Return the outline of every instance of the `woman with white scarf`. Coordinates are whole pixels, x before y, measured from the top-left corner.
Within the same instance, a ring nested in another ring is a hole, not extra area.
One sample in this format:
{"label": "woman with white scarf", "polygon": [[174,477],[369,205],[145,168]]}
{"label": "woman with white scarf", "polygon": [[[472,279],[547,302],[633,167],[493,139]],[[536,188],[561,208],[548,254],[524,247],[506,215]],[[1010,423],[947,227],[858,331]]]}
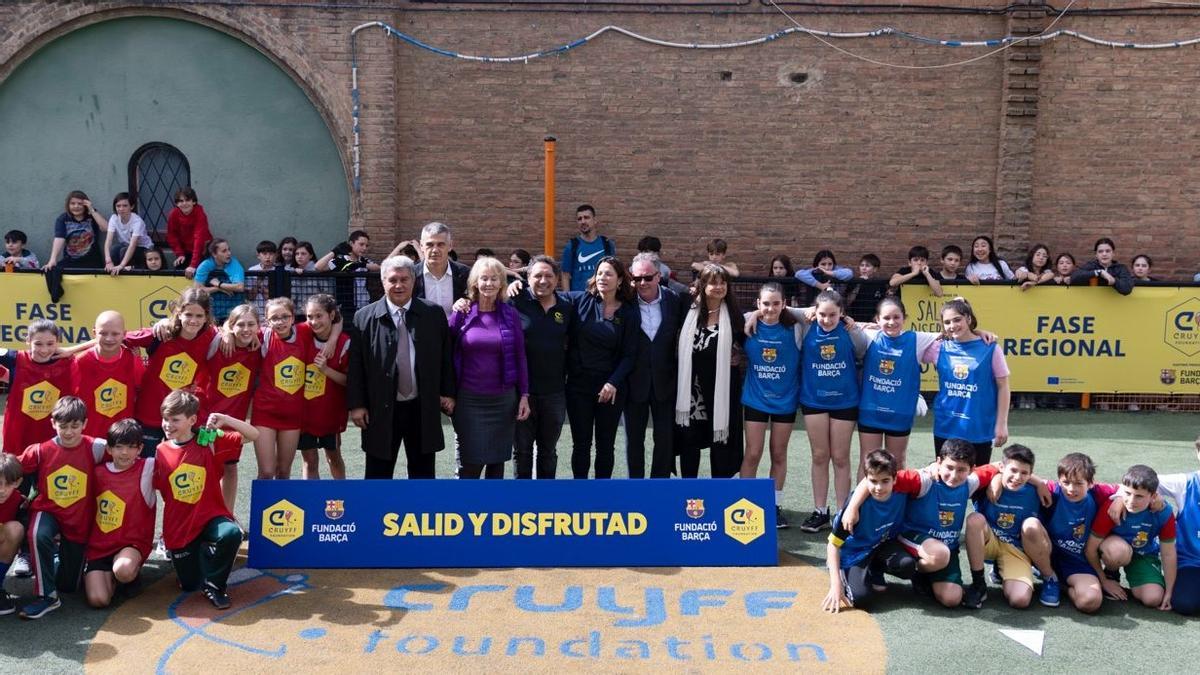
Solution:
{"label": "woman with white scarf", "polygon": [[680,476],[691,479],[698,475],[701,448],[710,448],[711,477],[724,478],[736,475],[740,470],[743,452],[741,396],[741,378],[735,365],[734,350],[744,342],[743,317],[728,286],[730,276],[720,265],[705,265],[699,276],[695,299],[685,318],[679,339],[676,422],[681,427],[677,446],[680,457]]}

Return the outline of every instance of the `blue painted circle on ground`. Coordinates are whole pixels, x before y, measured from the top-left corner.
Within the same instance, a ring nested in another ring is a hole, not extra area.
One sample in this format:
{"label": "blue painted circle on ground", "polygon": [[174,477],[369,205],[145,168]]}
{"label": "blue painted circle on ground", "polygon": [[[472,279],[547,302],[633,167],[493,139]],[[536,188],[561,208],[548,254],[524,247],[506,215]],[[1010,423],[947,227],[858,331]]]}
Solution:
{"label": "blue painted circle on ground", "polygon": [[311,640],[320,638],[325,636],[328,631],[324,628],[318,628],[307,628],[300,631],[299,635],[302,639]]}

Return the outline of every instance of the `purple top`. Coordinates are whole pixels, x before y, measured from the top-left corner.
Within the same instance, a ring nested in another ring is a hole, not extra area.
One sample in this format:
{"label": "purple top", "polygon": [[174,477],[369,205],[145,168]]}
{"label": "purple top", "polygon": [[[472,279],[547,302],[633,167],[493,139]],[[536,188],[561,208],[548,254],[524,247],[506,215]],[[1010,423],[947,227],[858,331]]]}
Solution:
{"label": "purple top", "polygon": [[460,389],[479,395],[499,395],[515,386],[522,397],[528,394],[528,375],[523,334],[519,315],[513,306],[501,302],[493,312],[478,312],[478,304],[473,304],[467,313],[452,312],[449,323],[453,346],[453,358]]}

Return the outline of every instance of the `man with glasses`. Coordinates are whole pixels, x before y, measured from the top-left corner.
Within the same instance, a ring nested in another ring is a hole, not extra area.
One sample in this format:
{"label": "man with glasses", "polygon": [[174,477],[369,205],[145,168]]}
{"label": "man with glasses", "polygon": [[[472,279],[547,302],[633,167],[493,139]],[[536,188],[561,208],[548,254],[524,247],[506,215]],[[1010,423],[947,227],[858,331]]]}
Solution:
{"label": "man with glasses", "polygon": [[645,478],[645,437],[648,420],[653,419],[653,448],[650,478],[668,478],[674,470],[673,430],[676,389],[676,354],[678,334],[683,318],[682,303],[677,293],[662,285],[659,261],[655,254],[646,252],[634,257],[630,270],[636,292],[641,324],[636,363],[629,377],[629,392],[625,408],[626,450],[630,478]]}

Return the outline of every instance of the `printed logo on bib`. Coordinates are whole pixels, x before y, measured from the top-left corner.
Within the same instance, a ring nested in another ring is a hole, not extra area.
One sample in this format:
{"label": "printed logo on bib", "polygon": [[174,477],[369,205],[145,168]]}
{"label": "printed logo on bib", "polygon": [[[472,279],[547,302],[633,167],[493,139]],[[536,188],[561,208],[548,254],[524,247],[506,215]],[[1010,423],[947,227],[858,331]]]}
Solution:
{"label": "printed logo on bib", "polygon": [[85,497],[87,493],[87,484],[88,478],[87,474],[72,466],[66,465],[49,474],[47,478],[47,487],[49,499],[61,508],[69,507]]}
{"label": "printed logo on bib", "polygon": [[184,388],[193,382],[197,369],[197,363],[186,353],[179,353],[164,360],[161,368],[159,377],[162,382],[173,390]]}
{"label": "printed logo on bib", "polygon": [[262,536],[281,547],[285,546],[299,538],[304,533],[304,510],[287,500],[281,500],[264,509],[262,523]]}
{"label": "printed logo on bib", "polygon": [[22,396],[21,405],[21,412],[35,420],[42,420],[48,417],[60,396],[60,390],[48,381],[41,381],[27,388]]}
{"label": "printed logo on bib", "polygon": [[1085,522],[1081,522],[1072,528],[1072,537],[1077,540],[1082,538],[1085,533]]}
{"label": "printed logo on bib", "polygon": [[969,364],[961,362],[954,362],[952,371],[955,378],[961,380],[965,380],[969,374]]}
{"label": "printed logo on bib", "polygon": [[879,362],[879,370],[882,375],[891,375],[895,369],[895,361],[888,359],[881,359]]}
{"label": "printed logo on bib", "polygon": [[127,407],[128,397],[128,390],[126,385],[110,377],[94,390],[94,408],[96,412],[105,417],[114,417]]}
{"label": "printed logo on bib", "polygon": [[830,344],[822,344],[819,351],[820,355],[823,360],[831,360],[835,358],[837,352],[836,345]]}
{"label": "printed logo on bib", "polygon": [[1139,549],[1144,548],[1149,542],[1149,536],[1147,532],[1143,531],[1138,531],[1130,545],[1134,548]]}
{"label": "printed logo on bib", "polygon": [[217,375],[217,389],[223,396],[230,398],[246,392],[249,388],[251,371],[239,362],[220,369]]}
{"label": "printed logo on bib", "polygon": [[954,522],[954,511],[939,511],[939,524],[943,527],[950,527]]}
{"label": "printed logo on bib", "polygon": [[327,377],[320,368],[314,364],[308,364],[306,369],[305,378],[304,396],[306,400],[310,400],[318,398],[325,394]]}
{"label": "printed logo on bib", "polygon": [[1001,512],[997,518],[997,526],[1002,529],[1011,529],[1015,523],[1015,514],[1011,512]]}
{"label": "printed logo on bib", "polygon": [[274,369],[274,381],[277,388],[289,394],[296,394],[305,383],[305,364],[295,357],[289,356],[277,364]]}
{"label": "printed logo on bib", "polygon": [[109,489],[97,496],[96,524],[103,533],[109,533],[119,528],[123,523],[126,506],[125,502]]}
{"label": "printed logo on bib", "polygon": [[725,533],[732,538],[744,544],[748,544],[765,533],[765,515],[762,508],[744,498],[732,504],[724,510],[725,522]]}
{"label": "printed logo on bib", "polygon": [[764,347],[762,350],[761,356],[764,362],[769,363],[773,363],[777,358],[777,349]]}
{"label": "printed logo on bib", "polygon": [[191,464],[183,463],[169,475],[169,483],[174,499],[186,503],[195,504],[199,501],[205,487],[206,473],[204,468]]}

